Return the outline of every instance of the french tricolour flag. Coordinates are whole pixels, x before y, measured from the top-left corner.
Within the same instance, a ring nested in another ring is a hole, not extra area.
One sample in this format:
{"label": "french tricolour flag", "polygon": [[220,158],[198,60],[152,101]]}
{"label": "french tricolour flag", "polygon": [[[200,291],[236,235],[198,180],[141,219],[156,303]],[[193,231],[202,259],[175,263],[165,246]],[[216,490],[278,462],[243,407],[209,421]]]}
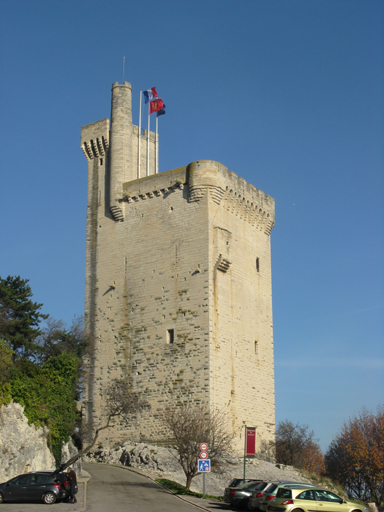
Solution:
{"label": "french tricolour flag", "polygon": [[147,103],[155,98],[157,98],[158,94],[157,95],[156,87],[152,87],[152,88],[147,90],[143,92],[145,99],[145,103]]}

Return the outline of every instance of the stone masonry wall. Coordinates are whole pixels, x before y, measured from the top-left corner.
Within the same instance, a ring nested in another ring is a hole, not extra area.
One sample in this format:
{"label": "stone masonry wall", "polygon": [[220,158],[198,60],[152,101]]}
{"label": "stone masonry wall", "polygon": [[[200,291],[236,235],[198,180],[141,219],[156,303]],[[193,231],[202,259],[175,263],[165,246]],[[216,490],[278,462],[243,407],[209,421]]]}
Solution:
{"label": "stone masonry wall", "polygon": [[[201,215],[207,206],[188,203],[188,187],[184,187],[186,172],[182,169],[131,182],[124,188],[127,198],[124,223],[116,223],[106,216],[98,216],[97,238],[95,330],[93,408],[97,419],[100,414],[105,386],[110,379],[125,377],[130,379],[135,390],[141,392],[151,406],[151,412],[134,424],[132,433],[124,429],[120,436],[141,439],[160,435],[154,422],[156,415],[169,403],[188,401],[207,404],[209,393],[208,367],[209,351],[208,291],[208,243],[207,214]],[[173,330],[174,343],[168,343],[169,330]]]}

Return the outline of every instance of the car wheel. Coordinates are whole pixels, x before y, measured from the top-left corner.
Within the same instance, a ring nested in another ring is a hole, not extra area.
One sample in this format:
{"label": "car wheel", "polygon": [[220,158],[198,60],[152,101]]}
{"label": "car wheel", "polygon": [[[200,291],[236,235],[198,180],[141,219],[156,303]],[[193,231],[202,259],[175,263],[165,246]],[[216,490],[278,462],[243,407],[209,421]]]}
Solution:
{"label": "car wheel", "polygon": [[4,498],[2,493],[0,493],[0,503],[3,503],[4,502]]}
{"label": "car wheel", "polygon": [[54,504],[56,501],[56,495],[52,492],[47,492],[43,497],[43,502],[46,504]]}
{"label": "car wheel", "polygon": [[254,510],[250,503],[250,499],[248,498],[244,498],[244,499],[241,503],[241,508],[245,509],[246,510]]}

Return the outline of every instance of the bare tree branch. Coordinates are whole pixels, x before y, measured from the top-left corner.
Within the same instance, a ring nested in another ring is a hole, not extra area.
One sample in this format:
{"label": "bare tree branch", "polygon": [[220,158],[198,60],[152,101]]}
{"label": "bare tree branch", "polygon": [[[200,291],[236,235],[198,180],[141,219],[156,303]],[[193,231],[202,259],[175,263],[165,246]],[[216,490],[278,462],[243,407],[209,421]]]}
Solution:
{"label": "bare tree branch", "polygon": [[222,411],[216,410],[210,411],[206,406],[198,406],[184,405],[174,408],[167,408],[161,416],[161,422],[165,426],[169,433],[169,437],[166,442],[171,449],[173,454],[183,469],[186,476],[186,488],[189,489],[193,478],[198,474],[198,461],[200,453],[200,444],[204,442],[208,444],[208,454],[211,461],[212,470],[216,472],[220,472],[226,456],[231,451],[231,442],[233,438],[228,427],[226,415]]}
{"label": "bare tree branch", "polygon": [[96,442],[101,431],[108,429],[114,426],[117,420],[124,422],[129,425],[132,415],[139,413],[145,408],[148,408],[148,404],[136,393],[133,393],[129,384],[123,380],[114,380],[107,389],[106,394],[106,404],[104,410],[104,423],[94,431],[90,444],[81,450],[74,456],[59,467],[54,473],[62,471],[74,463],[77,459],[86,454],[92,449]]}

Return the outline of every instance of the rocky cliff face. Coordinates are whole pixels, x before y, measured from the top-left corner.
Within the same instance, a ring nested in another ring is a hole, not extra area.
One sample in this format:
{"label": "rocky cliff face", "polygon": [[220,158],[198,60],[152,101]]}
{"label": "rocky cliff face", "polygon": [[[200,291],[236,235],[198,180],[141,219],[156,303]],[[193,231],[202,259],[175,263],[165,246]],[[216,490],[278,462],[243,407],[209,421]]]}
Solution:
{"label": "rocky cliff face", "polygon": [[[74,456],[77,455],[78,451],[76,447],[73,444],[71,440],[68,441],[68,442],[62,445],[61,456],[61,463],[65,463],[66,462]],[[76,462],[71,464],[71,466],[74,470],[78,476],[80,476],[82,472],[82,463],[80,457]]]}
{"label": "rocky cliff face", "polygon": [[8,406],[1,406],[0,411],[0,457],[1,461],[0,470],[0,482],[4,482],[21,473],[42,470],[55,470],[55,461],[53,456],[47,446],[47,438],[48,430],[41,428],[37,428],[33,425],[29,425],[27,419],[24,414],[24,407],[19,404],[11,402]]}

